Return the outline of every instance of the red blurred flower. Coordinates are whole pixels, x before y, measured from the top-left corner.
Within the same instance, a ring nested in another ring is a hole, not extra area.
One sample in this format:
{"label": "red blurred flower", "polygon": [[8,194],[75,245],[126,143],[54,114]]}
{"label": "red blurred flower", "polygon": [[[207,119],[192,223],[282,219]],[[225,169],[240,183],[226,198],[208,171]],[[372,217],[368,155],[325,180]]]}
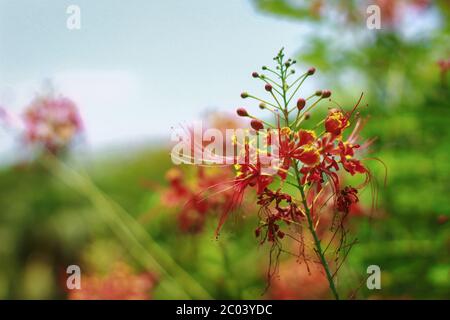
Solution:
{"label": "red blurred flower", "polygon": [[[162,193],[162,202],[168,206],[173,207],[179,207],[178,220],[180,229],[184,232],[199,232],[202,230],[208,214],[213,214],[222,211],[224,207],[228,206],[231,196],[231,190],[224,181],[231,181],[231,170],[218,170],[214,168],[209,168],[200,167],[195,169],[195,175],[190,179],[186,178],[183,173],[179,168],[171,168],[165,176],[169,183],[169,188]],[[212,192],[216,196],[209,196]]]}
{"label": "red blurred flower", "polygon": [[111,272],[105,275],[98,275],[82,276],[81,283],[81,289],[77,290],[77,288],[69,291],[68,298],[72,300],[146,300],[151,299],[151,291],[156,282],[154,275],[148,273],[134,274],[128,265],[121,263],[115,265]]}
{"label": "red blurred flower", "polygon": [[431,0],[394,0],[396,1],[388,0],[376,0],[376,4],[380,7],[382,21],[389,27],[395,26],[403,16],[407,9],[415,9],[419,11],[423,11],[431,4]]}
{"label": "red blurred flower", "polygon": [[294,258],[280,263],[279,268],[278,276],[271,280],[271,282],[268,293],[268,297],[271,299],[284,300],[297,300],[320,299],[326,298],[328,294],[328,282],[326,278],[324,270],[320,264],[310,264],[309,268],[304,264],[299,264]]}

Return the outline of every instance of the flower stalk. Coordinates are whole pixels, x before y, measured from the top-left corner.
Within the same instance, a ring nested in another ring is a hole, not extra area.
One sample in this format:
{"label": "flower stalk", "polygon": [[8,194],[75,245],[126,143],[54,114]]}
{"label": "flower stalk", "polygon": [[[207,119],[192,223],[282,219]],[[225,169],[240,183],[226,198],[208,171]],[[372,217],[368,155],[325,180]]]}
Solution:
{"label": "flower stalk", "polygon": [[312,219],[310,210],[307,204],[306,198],[303,187],[300,181],[300,175],[298,169],[297,162],[294,167],[295,172],[298,185],[297,186],[300,192],[301,196],[301,200],[305,209],[305,213],[307,218],[308,228],[314,240],[315,250],[320,260],[326,274],[330,289],[335,299],[339,301],[339,295],[336,288],[330,269],[329,265],[325,257],[324,251],[321,246],[321,242],[315,230],[314,224]]}
{"label": "flower stalk", "polygon": [[[342,109],[330,108],[327,116],[309,129],[304,129],[302,123],[310,118],[310,113],[322,102],[327,102],[333,93],[328,90],[318,90],[313,94],[300,97],[296,96],[305,80],[316,73],[316,68],[311,68],[289,83],[288,77],[296,73],[292,67],[297,61],[290,59],[285,60],[283,48],[274,59],[276,66],[273,70],[263,65],[262,70],[273,74],[269,81],[264,73],[252,72],[253,78],[262,80],[266,94],[271,95],[272,103],[244,91],[240,96],[245,99],[249,97],[261,102],[260,109],[268,109],[276,121],[263,120],[247,113],[246,109],[239,108],[236,113],[242,117],[250,118],[250,127],[260,136],[267,140],[263,144],[271,145],[275,141],[278,156],[275,161],[261,161],[259,155],[264,153],[257,141],[242,141],[242,152],[235,159],[245,159],[245,163],[237,162],[235,178],[229,184],[230,196],[220,217],[216,232],[217,236],[230,212],[240,207],[245,191],[249,188],[255,188],[257,197],[258,215],[261,221],[255,231],[256,237],[260,238],[260,244],[267,243],[271,244],[268,275],[269,285],[271,277],[277,272],[277,260],[281,252],[286,252],[282,247],[282,241],[286,238],[294,241],[300,245],[299,253],[287,252],[304,262],[309,270],[308,262],[313,260],[322,266],[333,297],[338,300],[339,296],[334,280],[335,276],[345,260],[349,251],[341,253],[341,249],[352,246],[356,241],[349,244],[347,240],[346,220],[358,202],[358,190],[370,182],[371,174],[358,158],[355,151],[363,148],[356,142],[362,127],[359,119],[351,133],[345,140],[344,132],[360,114],[354,112],[360,101],[348,112]],[[361,174],[366,176],[365,182],[357,187],[343,185],[345,173],[352,175]],[[319,258],[317,262],[308,255],[302,229],[311,234],[314,244],[311,250]],[[330,246],[335,248],[335,270],[331,270],[325,253]],[[300,197],[292,195],[285,185],[293,185],[300,193]],[[331,232],[332,236],[322,249],[321,239],[326,237],[327,232]],[[324,224],[318,216],[329,215]],[[267,106],[273,106],[275,110],[270,110]],[[291,107],[291,100],[296,102]],[[266,125],[267,132],[262,131]]]}
{"label": "flower stalk", "polygon": [[[297,184],[297,188],[299,189],[301,196],[301,201],[305,210],[305,214],[307,219],[308,228],[314,240],[315,250],[325,271],[329,286],[335,299],[339,301],[339,296],[333,280],[331,272],[323,251],[321,247],[321,242],[316,233],[310,210],[307,203],[303,185],[302,185],[298,168],[298,161],[294,161],[294,165],[293,168],[296,176]],[[286,65],[283,64],[283,55],[278,54],[277,58],[281,73],[280,75],[282,84],[282,94],[284,106],[283,110],[286,126],[290,127],[288,105],[299,89],[304,81],[310,75],[314,74],[314,72],[309,71],[299,78],[301,81],[287,102],[286,99],[287,91],[289,87],[286,84],[286,74],[287,70]],[[322,96],[309,108],[310,109],[322,100]]]}

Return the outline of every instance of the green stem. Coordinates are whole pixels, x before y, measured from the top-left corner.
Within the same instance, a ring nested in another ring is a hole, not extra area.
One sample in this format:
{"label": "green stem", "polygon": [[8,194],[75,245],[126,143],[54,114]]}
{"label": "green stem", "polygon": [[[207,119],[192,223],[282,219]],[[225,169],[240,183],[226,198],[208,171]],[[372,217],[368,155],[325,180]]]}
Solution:
{"label": "green stem", "polygon": [[287,104],[289,104],[293,97],[294,97],[298,90],[301,86],[305,80],[308,76],[307,72],[303,77],[301,81],[297,86],[295,90],[292,94],[288,101],[287,100]]}
{"label": "green stem", "polygon": [[[315,246],[315,251],[319,257],[321,263],[325,271],[329,286],[336,300],[339,300],[339,296],[333,280],[333,276],[331,272],[323,250],[322,249],[320,240],[315,230],[313,221],[310,210],[308,206],[303,186],[301,183],[300,174],[298,168],[298,164],[296,160],[294,163],[294,169],[297,181],[296,187],[299,189],[302,199],[303,206],[304,206],[308,224],[308,228],[313,237]],[[289,126],[289,114],[288,107],[289,103],[296,93],[303,82],[307,78],[307,74],[306,74],[289,99],[288,101],[286,98],[288,89],[286,86],[286,72],[288,68],[284,69],[283,60],[279,56],[278,61],[280,68],[281,77],[283,92],[282,96],[284,105],[283,112],[287,126]],[[313,106],[319,102],[321,99],[320,97],[319,100],[314,103]]]}
{"label": "green stem", "polygon": [[286,73],[284,73],[288,70],[284,70],[282,61],[280,60],[281,79],[282,83],[282,88],[283,93],[282,95],[284,106],[283,111],[282,109],[285,118],[286,126],[289,127],[289,118],[288,103],[286,99],[287,90],[286,83]]}
{"label": "green stem", "polygon": [[269,105],[277,109],[280,109],[280,107],[273,104],[257,97],[249,94],[248,97],[259,101],[266,104],[267,105]]}
{"label": "green stem", "polygon": [[297,180],[298,185],[297,186],[300,192],[302,198],[302,202],[305,209],[305,213],[307,218],[308,223],[308,227],[313,237],[315,246],[315,250],[319,257],[322,265],[324,268],[330,288],[336,300],[339,300],[339,296],[333,280],[333,277],[330,271],[330,269],[323,250],[322,249],[320,240],[315,230],[314,225],[309,207],[308,207],[304,191],[300,181],[299,171],[298,170],[297,163],[296,161],[294,168]]}

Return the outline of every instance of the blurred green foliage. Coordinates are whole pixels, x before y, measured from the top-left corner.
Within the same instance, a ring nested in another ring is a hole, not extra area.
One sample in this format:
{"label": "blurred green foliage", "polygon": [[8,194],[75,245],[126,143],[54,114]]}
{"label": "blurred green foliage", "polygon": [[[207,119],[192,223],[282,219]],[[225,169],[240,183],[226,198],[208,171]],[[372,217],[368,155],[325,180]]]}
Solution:
{"label": "blurred green foliage", "polygon": [[[0,298],[24,299],[45,298],[65,298],[65,268],[72,263],[80,265],[82,272],[106,274],[117,261],[125,261],[138,271],[149,271],[145,264],[132,254],[133,244],[116,235],[115,231],[86,194],[65,184],[39,162],[4,169],[0,174],[0,205],[2,212],[0,219],[0,238],[3,244],[0,253]],[[160,196],[155,189],[165,184],[164,175],[171,165],[167,151],[150,150],[126,156],[116,155],[113,160],[103,159],[79,166],[72,163],[76,170],[88,174],[99,188],[143,225],[158,245],[203,286],[214,298],[260,298],[265,286],[265,250],[255,251],[256,242],[252,235],[256,221],[253,216],[249,223],[231,223],[229,230],[218,242],[214,237],[215,219],[208,222],[207,231],[198,235],[181,234],[178,230],[176,212],[159,205]],[[153,296],[160,299],[182,298],[181,290],[162,275]],[[241,270],[255,270],[242,277]],[[151,182],[151,188],[147,188],[147,182]]]}

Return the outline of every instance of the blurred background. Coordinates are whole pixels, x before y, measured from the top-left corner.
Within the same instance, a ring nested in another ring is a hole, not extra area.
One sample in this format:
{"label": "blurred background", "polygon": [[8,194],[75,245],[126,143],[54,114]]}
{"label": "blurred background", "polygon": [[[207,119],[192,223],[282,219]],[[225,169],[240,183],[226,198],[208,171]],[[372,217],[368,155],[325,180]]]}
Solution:
{"label": "blurred background", "polygon": [[[301,88],[300,95],[308,96],[317,89],[331,88],[334,99],[345,108],[351,108],[364,92],[362,114],[368,118],[363,137],[376,137],[370,156],[381,158],[388,168],[387,184],[383,186],[384,168],[375,162],[370,166],[379,185],[376,211],[353,218],[349,228],[358,240],[339,275],[338,287],[343,296],[361,299],[450,299],[450,168],[449,90],[450,50],[450,0],[368,0],[324,1],[318,0],[142,1],[94,0],[60,1],[0,0],[0,266],[0,299],[113,299],[229,298],[238,299],[293,299],[330,298],[325,278],[316,270],[309,273],[292,258],[281,257],[278,274],[267,289],[267,248],[259,244],[253,233],[257,222],[255,196],[250,194],[241,212],[228,222],[218,241],[213,235],[218,220],[215,203],[188,213],[183,204],[196,192],[227,176],[224,170],[201,171],[185,165],[174,169],[170,157],[170,139],[172,128],[201,118],[214,127],[227,128],[238,124],[232,115],[243,102],[240,98],[241,91],[262,92],[260,84],[252,79],[250,73],[269,63],[281,47],[298,62],[300,71],[314,65],[318,73]],[[66,290],[67,265],[80,265],[83,290]],[[367,267],[374,264],[381,267],[382,290],[368,290],[365,285]],[[381,30],[367,28],[367,7],[375,3],[381,11]],[[68,6],[75,4],[80,8],[80,29],[71,30],[66,27]],[[372,211],[368,192],[363,194],[362,211]],[[51,115],[53,126],[51,136],[41,110]],[[53,152],[49,155],[42,153],[42,145]],[[244,105],[257,113],[257,105]]]}

